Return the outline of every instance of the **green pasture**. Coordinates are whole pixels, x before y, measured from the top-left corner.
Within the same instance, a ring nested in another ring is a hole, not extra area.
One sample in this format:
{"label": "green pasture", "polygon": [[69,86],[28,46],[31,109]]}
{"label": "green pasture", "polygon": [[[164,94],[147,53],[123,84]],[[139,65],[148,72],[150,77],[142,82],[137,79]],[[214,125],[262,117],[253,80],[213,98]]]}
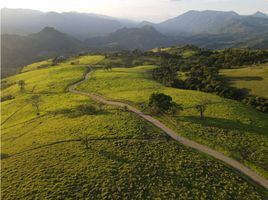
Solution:
{"label": "green pasture", "polygon": [[[81,90],[93,92],[104,96],[109,99],[117,100],[127,102],[136,106],[143,110],[146,106],[150,95],[154,92],[162,92],[171,96],[176,103],[181,104],[185,110],[175,117],[162,116],[158,116],[161,120],[180,134],[216,149],[244,163],[264,176],[268,177],[268,161],[266,156],[268,153],[268,116],[253,109],[239,102],[222,98],[215,95],[197,91],[183,90],[165,87],[153,80],[150,72],[155,66],[141,66],[133,68],[115,68],[111,71],[98,70],[94,72],[89,80],[78,88]],[[205,115],[205,120],[201,120],[198,113],[195,108],[198,103],[209,100],[211,102],[208,106]]]}
{"label": "green pasture", "polygon": [[[67,63],[30,71],[5,79],[7,87],[0,92],[2,96],[13,95],[14,99],[2,102],[1,123],[1,162],[2,174],[1,195],[3,199],[9,200],[22,199],[190,199],[263,199],[267,196],[262,189],[248,180],[239,173],[210,157],[183,146],[167,137],[164,133],[139,117],[118,107],[102,105],[86,97],[72,94],[67,91],[68,86],[81,79],[88,65],[97,64],[96,57],[88,57],[83,62],[75,65]],[[248,148],[256,151],[254,156],[263,162],[261,155],[266,151],[261,148],[267,146],[267,136],[258,132],[262,139],[257,137],[255,130],[267,129],[264,116],[238,103],[221,99],[215,96],[197,92],[187,91],[180,91],[181,95],[176,95],[178,90],[166,88],[151,80],[149,72],[153,67],[140,67],[131,69],[113,69],[112,73],[99,70],[95,72],[90,80],[79,88],[103,94],[108,97],[125,101],[129,101],[138,106],[143,106],[147,101],[148,95],[153,91],[163,91],[173,96],[176,101],[182,103],[189,108],[177,119],[181,124],[188,123],[189,128],[194,128],[198,131],[203,131],[212,125],[203,124],[198,120],[196,112],[191,108],[197,101],[210,97],[214,101],[220,101],[219,106],[211,105],[220,110],[222,115],[210,107],[206,114],[212,120],[207,120],[208,124],[217,116],[233,122],[230,127],[236,128],[241,123],[241,129],[254,124],[252,132],[243,132],[249,137]],[[87,105],[94,106],[99,110],[93,114],[83,114],[76,108],[80,105]],[[40,110],[38,111],[30,104],[29,100],[32,95],[40,95]],[[230,138],[234,147],[240,145],[235,134]],[[261,168],[267,164],[265,159],[262,165],[249,158],[249,162]],[[26,83],[24,91],[20,91],[18,83],[22,79]],[[212,145],[211,138],[216,139],[211,136],[207,141]],[[85,138],[88,142],[87,146],[82,142]],[[251,145],[259,143],[253,149]],[[197,138],[204,138],[201,133]],[[231,109],[230,116],[226,110]],[[187,116],[194,116],[188,120]]]}
{"label": "green pasture", "polygon": [[250,93],[250,94],[268,98],[268,64],[264,64],[256,66],[251,66],[244,68],[233,69],[229,69],[221,70],[220,74],[227,78],[231,86],[242,89],[244,89]]}

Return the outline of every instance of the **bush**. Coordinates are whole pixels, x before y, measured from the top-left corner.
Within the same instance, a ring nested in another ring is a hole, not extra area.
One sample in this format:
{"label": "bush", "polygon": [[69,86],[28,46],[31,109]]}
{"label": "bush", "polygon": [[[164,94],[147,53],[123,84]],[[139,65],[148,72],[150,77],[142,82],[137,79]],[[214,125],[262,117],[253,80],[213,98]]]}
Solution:
{"label": "bush", "polygon": [[245,104],[253,107],[262,112],[267,113],[268,113],[268,99],[264,97],[253,96],[249,96],[243,100],[243,104],[244,102]]}
{"label": "bush", "polygon": [[172,101],[172,97],[169,96],[162,93],[154,93],[150,96],[148,105],[149,107],[151,112],[155,114],[168,113],[175,115],[177,111],[182,110],[182,107],[174,102]]}

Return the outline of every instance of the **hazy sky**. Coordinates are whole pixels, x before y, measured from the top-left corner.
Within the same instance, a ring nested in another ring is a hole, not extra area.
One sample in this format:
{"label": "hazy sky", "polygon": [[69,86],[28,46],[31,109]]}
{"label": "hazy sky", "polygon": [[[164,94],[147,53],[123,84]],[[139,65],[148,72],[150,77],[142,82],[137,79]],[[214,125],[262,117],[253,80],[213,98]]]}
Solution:
{"label": "hazy sky", "polygon": [[1,0],[0,4],[1,7],[16,8],[25,8],[46,11],[58,11],[56,12],[73,11],[95,13],[117,17],[121,17],[140,21],[141,20],[145,20],[157,22],[176,16],[190,10],[217,10],[228,11],[232,10],[242,14],[251,14],[257,11],[268,13],[268,0]]}

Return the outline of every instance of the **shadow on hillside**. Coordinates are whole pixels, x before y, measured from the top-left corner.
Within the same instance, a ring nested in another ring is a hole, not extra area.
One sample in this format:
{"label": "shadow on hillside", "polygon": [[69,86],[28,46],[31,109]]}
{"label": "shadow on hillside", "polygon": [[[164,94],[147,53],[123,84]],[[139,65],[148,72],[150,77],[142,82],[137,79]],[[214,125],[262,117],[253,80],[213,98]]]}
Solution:
{"label": "shadow on hillside", "polygon": [[217,118],[205,117],[205,119],[203,120],[199,119],[201,118],[197,116],[187,116],[183,117],[179,117],[178,120],[181,121],[190,122],[204,126],[209,127],[214,127],[231,130],[243,132],[254,132],[263,135],[267,135],[267,129],[261,127],[253,126],[255,125],[244,124],[238,121],[235,121],[221,118]]}
{"label": "shadow on hillside", "polygon": [[1,153],[1,157],[0,155],[1,160],[5,159],[9,157],[9,154],[3,153]]}
{"label": "shadow on hillside", "polygon": [[60,109],[53,111],[48,112],[48,114],[55,116],[56,115],[63,115],[68,118],[75,118],[80,117],[86,115],[103,115],[112,114],[109,111],[105,110],[97,110],[91,113],[87,112],[83,112],[75,109],[69,109],[65,108],[67,109]]}
{"label": "shadow on hillside", "polygon": [[238,80],[247,81],[259,81],[263,80],[263,78],[259,76],[242,76],[244,77],[240,76],[232,76],[234,77],[229,77],[227,78],[231,81],[240,81]]}
{"label": "shadow on hillside", "polygon": [[122,163],[129,163],[127,162],[129,161],[124,158],[113,153],[109,152],[105,150],[101,150],[100,153],[100,155],[108,159],[109,159]]}

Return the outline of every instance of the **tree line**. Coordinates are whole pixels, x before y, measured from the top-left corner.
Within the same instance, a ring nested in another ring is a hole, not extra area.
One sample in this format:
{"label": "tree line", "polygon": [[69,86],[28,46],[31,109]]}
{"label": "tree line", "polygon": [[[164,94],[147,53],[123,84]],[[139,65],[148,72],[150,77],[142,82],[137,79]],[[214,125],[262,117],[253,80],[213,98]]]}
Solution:
{"label": "tree line", "polygon": [[[161,62],[158,67],[152,71],[152,77],[166,86],[184,89],[196,90],[215,94],[222,97],[241,101],[253,107],[262,112],[268,113],[268,99],[264,97],[259,97],[250,95],[244,90],[231,87],[223,77],[219,75],[219,70],[222,68],[229,68],[242,65],[266,62],[268,61],[268,51],[241,49],[229,49],[215,52],[207,49],[198,49],[193,56],[186,58],[176,55],[176,51],[173,51],[168,57],[165,51],[161,56]],[[177,54],[181,53],[182,49],[179,49]],[[185,77],[182,79],[178,78],[180,77]]]}

